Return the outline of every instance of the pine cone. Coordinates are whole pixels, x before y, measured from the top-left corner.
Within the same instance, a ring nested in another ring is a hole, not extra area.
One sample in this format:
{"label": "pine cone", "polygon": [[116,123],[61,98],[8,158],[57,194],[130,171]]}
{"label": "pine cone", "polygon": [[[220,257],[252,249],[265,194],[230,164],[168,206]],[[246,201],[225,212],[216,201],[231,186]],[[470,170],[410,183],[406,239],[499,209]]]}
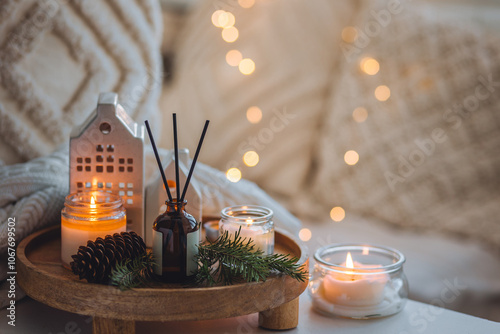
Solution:
{"label": "pine cone", "polygon": [[79,276],[80,279],[85,279],[90,283],[107,283],[112,269],[120,262],[127,259],[133,260],[136,256],[143,255],[146,251],[146,246],[142,238],[132,231],[128,232],[115,233],[113,236],[107,235],[104,239],[99,237],[94,241],[89,240],[86,246],[80,246],[76,255],[71,255],[74,261],[70,263],[71,268],[74,274]]}

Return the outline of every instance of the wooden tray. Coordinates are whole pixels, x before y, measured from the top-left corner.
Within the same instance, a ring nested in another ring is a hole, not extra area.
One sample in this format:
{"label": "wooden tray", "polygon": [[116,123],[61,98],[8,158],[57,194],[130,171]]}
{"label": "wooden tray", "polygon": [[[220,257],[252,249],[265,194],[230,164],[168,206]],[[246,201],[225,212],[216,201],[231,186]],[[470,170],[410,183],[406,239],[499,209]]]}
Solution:
{"label": "wooden tray", "polygon": [[[278,276],[269,278],[264,282],[258,282],[226,286],[191,288],[184,288],[177,284],[156,283],[152,288],[140,288],[122,291],[112,286],[94,284],[81,280],[69,270],[63,267],[60,260],[61,241],[60,236],[60,226],[54,226],[35,233],[24,239],[18,246],[18,282],[22,289],[32,298],[52,307],[75,313],[93,316],[93,333],[135,333],[135,321],[160,321],[217,319],[244,315],[259,312],[259,326],[270,329],[288,329],[296,327],[298,323],[298,298],[307,286],[307,282],[299,282],[287,276]],[[299,263],[308,268],[308,257],[304,249],[286,233],[278,231],[275,234],[275,252],[294,255],[299,259]]]}

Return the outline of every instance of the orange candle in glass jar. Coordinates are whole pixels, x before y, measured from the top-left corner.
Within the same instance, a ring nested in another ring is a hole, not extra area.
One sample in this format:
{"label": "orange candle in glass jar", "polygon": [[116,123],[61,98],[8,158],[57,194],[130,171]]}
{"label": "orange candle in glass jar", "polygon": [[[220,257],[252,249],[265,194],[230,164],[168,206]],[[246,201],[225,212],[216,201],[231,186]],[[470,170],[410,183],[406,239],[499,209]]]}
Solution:
{"label": "orange candle in glass jar", "polygon": [[102,192],[82,192],[68,195],[65,201],[65,206],[61,213],[61,258],[63,266],[70,268],[71,256],[77,253],[79,246],[86,245],[89,240],[93,241],[98,237],[104,238],[105,236],[126,231],[126,216],[121,197],[114,194]]}

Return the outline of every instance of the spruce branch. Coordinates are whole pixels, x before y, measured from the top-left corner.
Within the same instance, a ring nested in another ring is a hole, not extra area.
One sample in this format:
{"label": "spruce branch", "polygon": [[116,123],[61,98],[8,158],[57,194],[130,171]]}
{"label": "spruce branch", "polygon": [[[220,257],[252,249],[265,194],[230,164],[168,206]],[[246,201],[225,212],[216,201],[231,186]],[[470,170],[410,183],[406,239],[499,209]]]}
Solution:
{"label": "spruce branch", "polygon": [[148,285],[148,282],[152,277],[154,262],[152,252],[148,251],[139,256],[135,257],[133,260],[127,259],[118,263],[111,273],[110,278],[111,284],[119,287],[121,291],[145,285]]}
{"label": "spruce branch", "polygon": [[195,276],[195,282],[198,284],[206,284],[210,286],[219,283],[229,285],[239,281],[253,282],[264,281],[273,273],[279,273],[287,275],[299,281],[304,282],[307,276],[303,268],[297,264],[298,258],[291,258],[287,255],[282,254],[264,255],[262,251],[257,249],[252,239],[240,237],[241,228],[234,234],[234,238],[230,237],[229,231],[225,231],[216,241],[203,244],[198,246],[199,251],[197,257],[199,264],[198,270]]}

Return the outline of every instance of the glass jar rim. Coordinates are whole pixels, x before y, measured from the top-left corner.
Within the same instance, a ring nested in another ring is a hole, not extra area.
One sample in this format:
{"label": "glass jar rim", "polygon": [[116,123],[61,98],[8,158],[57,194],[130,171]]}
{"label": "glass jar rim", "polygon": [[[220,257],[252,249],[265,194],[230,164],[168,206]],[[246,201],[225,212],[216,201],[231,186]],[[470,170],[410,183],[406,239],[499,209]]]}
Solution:
{"label": "glass jar rim", "polygon": [[[320,248],[315,252],[314,257],[315,261],[324,266],[326,269],[342,273],[347,270],[355,273],[358,272],[365,274],[371,274],[390,273],[399,270],[405,262],[406,259],[403,253],[396,249],[391,247],[377,245],[373,244],[353,243],[337,243],[324,246]],[[352,268],[333,263],[326,261],[322,258],[324,252],[329,249],[333,249],[336,251],[345,251],[362,250],[367,247],[380,254],[392,256],[397,261],[387,265],[382,265],[371,268],[362,267],[364,268]]]}
{"label": "glass jar rim", "polygon": [[[273,211],[270,209],[262,206],[254,205],[240,205],[238,206],[232,206],[222,209],[221,214],[222,219],[232,219],[236,223],[244,224],[248,224],[247,220],[251,219],[253,224],[265,223],[272,219],[273,215]],[[250,218],[249,215],[253,215]]]}
{"label": "glass jar rim", "polygon": [[[118,209],[123,206],[123,199],[119,195],[111,193],[100,191],[90,191],[86,192],[80,192],[72,193],[66,196],[64,204],[66,208],[77,211],[88,210],[91,205],[95,205],[94,209],[97,211],[103,211],[114,210]],[[90,197],[94,197],[96,203],[90,203]],[[83,198],[88,199],[88,201],[84,201]]]}

